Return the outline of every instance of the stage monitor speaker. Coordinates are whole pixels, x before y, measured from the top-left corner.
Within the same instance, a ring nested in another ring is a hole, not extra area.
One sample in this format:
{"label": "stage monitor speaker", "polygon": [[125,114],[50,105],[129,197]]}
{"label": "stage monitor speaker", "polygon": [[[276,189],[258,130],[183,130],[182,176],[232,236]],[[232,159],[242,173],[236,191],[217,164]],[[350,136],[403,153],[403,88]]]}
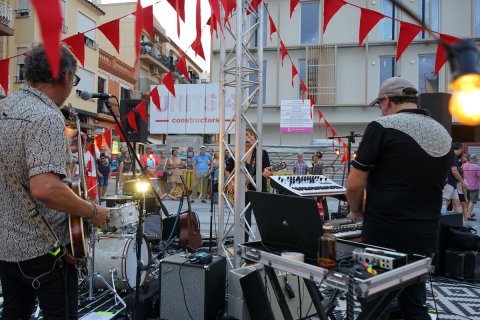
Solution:
{"label": "stage monitor speaker", "polygon": [[183,319],[208,320],[213,319],[217,319],[223,312],[225,301],[226,269],[226,257],[214,256],[212,262],[206,266],[202,264],[192,263],[182,253],[167,257],[161,261],[161,318],[170,320]]}
{"label": "stage monitor speaker", "polygon": [[[147,123],[144,122],[138,111],[135,110],[135,107],[143,100],[137,99],[125,99],[120,101],[120,117],[122,120],[122,126],[130,142],[147,142],[148,128]],[[130,112],[134,112],[135,116],[135,121],[139,132],[135,132],[133,128],[130,126],[126,116]]]}
{"label": "stage monitor speaker", "polygon": [[452,118],[450,114],[448,109],[449,101],[451,95],[448,93],[443,93],[425,93],[419,95],[420,99],[420,105],[422,109],[426,109],[430,111],[430,116],[435,120],[444,126],[447,131],[451,134],[452,128]]}
{"label": "stage monitor speaker", "polygon": [[464,278],[464,267],[465,253],[463,252],[452,250],[446,250],[445,263],[446,264],[445,271],[445,276],[449,278],[461,280],[465,279]]}

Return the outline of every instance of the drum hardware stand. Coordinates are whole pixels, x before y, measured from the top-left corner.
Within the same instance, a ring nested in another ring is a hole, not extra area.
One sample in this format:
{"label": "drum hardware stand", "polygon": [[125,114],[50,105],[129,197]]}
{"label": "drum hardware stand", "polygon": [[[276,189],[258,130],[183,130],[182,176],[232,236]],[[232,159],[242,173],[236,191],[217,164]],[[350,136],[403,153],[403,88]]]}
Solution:
{"label": "drum hardware stand", "polygon": [[[343,138],[347,139],[347,160],[344,165],[344,169],[342,177],[342,185],[345,185],[346,173],[347,171],[347,176],[350,172],[351,168],[351,147],[352,143],[355,143],[355,137],[363,137],[363,135],[359,134],[355,134],[353,130],[346,136],[332,136],[327,138],[330,139],[334,139]],[[339,214],[341,210],[340,207],[340,203],[339,201],[337,213],[338,212]]]}
{"label": "drum hardware stand", "polygon": [[[140,180],[148,183],[152,192],[157,202],[161,207],[163,213],[166,217],[170,216],[167,209],[164,205],[147,174],[146,168],[142,167],[140,160],[135,151],[125,131],[119,121],[117,116],[113,111],[112,107],[107,100],[103,100],[104,105],[108,109],[125,140],[129,152],[135,164],[137,164],[141,170]],[[141,263],[141,248],[143,232],[144,217],[146,213],[145,198],[145,191],[143,191],[143,203],[141,202],[139,213],[139,224],[137,229],[136,238],[137,271],[136,274],[135,301],[134,310],[136,311],[139,305],[139,300],[141,272],[147,268]],[[121,105],[120,104],[116,96],[113,97],[117,100],[117,105]],[[134,318],[135,318],[135,311]]]}

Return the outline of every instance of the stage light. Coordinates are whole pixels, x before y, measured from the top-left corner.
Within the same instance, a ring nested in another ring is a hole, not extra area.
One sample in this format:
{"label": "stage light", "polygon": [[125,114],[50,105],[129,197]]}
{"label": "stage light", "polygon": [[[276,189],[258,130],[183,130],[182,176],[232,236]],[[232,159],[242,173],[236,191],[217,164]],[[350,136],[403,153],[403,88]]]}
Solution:
{"label": "stage light", "polygon": [[136,191],[140,193],[144,193],[148,191],[150,187],[150,184],[148,182],[139,180],[135,184]]}
{"label": "stage light", "polygon": [[450,88],[452,93],[449,104],[449,111],[457,120],[463,124],[474,126],[480,124],[480,71],[478,67],[478,54],[476,45],[472,40],[467,40],[458,43],[451,46],[447,47],[448,59],[451,67],[451,71],[453,80],[450,84]]}
{"label": "stage light", "polygon": [[340,154],[340,150],[338,149],[337,149],[335,151],[337,158]]}

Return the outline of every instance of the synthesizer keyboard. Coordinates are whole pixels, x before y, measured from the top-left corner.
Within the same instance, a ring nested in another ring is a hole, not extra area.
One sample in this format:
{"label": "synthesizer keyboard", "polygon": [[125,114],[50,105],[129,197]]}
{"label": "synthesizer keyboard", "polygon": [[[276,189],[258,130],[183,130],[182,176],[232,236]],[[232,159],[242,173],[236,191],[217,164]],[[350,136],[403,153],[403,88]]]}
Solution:
{"label": "synthesizer keyboard", "polygon": [[345,188],[322,175],[292,175],[290,176],[271,176],[270,178],[271,186],[276,189],[295,195],[312,197],[344,194],[347,190]]}

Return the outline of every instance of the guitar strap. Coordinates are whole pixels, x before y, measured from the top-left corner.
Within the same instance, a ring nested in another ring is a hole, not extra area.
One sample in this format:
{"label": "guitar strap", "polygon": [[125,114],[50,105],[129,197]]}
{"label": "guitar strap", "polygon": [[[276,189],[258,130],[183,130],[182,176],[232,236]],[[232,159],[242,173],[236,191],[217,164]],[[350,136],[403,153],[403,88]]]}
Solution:
{"label": "guitar strap", "polygon": [[26,189],[7,167],[2,157],[0,155],[0,168],[6,175],[11,181],[13,185],[17,190],[21,200],[27,209],[29,213],[30,217],[34,219],[40,229],[44,234],[48,241],[52,243],[50,247],[49,252],[51,255],[56,256],[61,252],[60,242],[58,238],[54,232],[51,227],[42,215],[38,212],[35,204],[28,192],[27,193]]}

